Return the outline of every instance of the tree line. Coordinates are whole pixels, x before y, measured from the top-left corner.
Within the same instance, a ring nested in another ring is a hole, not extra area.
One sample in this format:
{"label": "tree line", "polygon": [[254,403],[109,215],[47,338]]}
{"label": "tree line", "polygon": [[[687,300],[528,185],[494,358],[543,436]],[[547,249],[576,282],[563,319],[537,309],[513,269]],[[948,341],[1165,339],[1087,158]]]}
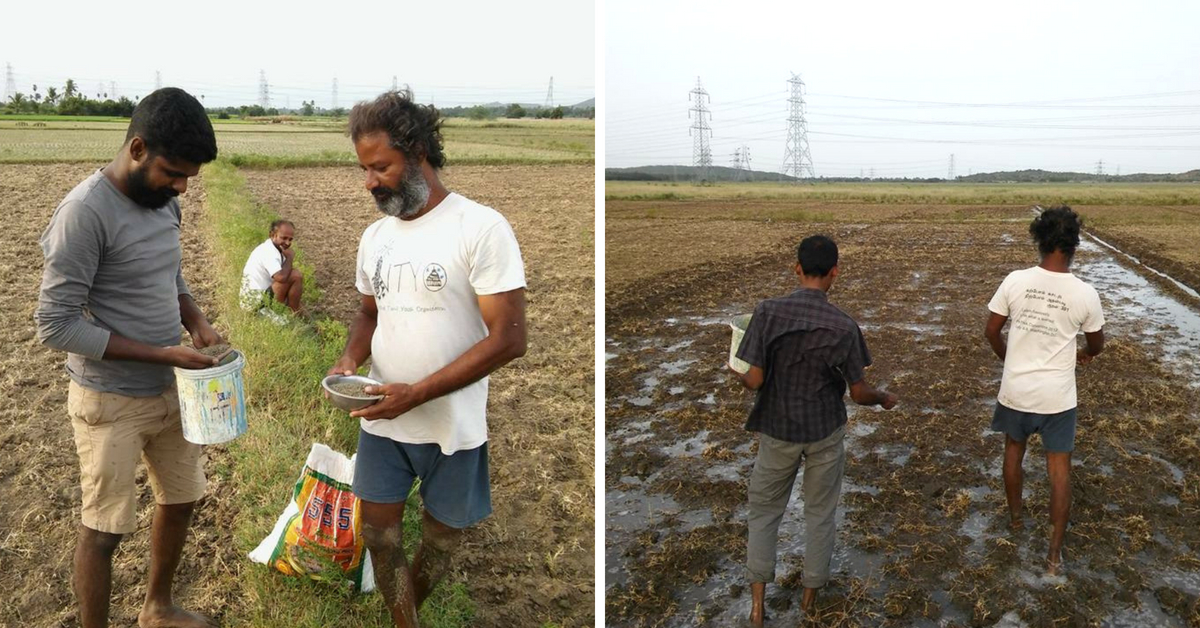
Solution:
{"label": "tree line", "polygon": [[93,95],[83,93],[73,79],[68,79],[61,90],[56,86],[47,86],[43,92],[37,84],[33,84],[30,93],[16,92],[3,105],[3,112],[15,114],[52,114],[74,116],[98,116],[131,117],[139,96],[132,99],[125,96],[117,97],[104,92],[99,92]]}

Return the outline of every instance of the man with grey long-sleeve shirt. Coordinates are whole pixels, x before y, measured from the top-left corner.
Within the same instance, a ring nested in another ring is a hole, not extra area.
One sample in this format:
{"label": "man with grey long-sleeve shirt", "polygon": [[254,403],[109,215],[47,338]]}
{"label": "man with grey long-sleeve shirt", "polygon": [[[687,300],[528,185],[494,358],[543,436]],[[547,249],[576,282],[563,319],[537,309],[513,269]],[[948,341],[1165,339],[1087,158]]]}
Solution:
{"label": "man with grey long-sleeve shirt", "polygon": [[179,236],[181,215],[177,196],[217,151],[213,129],[199,101],[180,89],[164,87],[142,100],[133,114],[125,142],[115,159],[71,190],[55,211],[41,239],[45,263],[36,317],[39,338],[49,347],[67,352],[67,370],[71,378],[67,404],[80,461],[82,494],[81,523],[74,558],[74,584],[83,628],[99,628],[108,624],[112,556],[123,535],[136,531],[136,469],[139,458],[147,463],[155,499],[148,590],[138,621],[143,628],[214,626],[211,620],[173,605],[170,589],[195,504],[206,490],[201,447],[183,439],[172,367],[205,368],[217,361],[181,344],[181,323],[197,348],[224,342],[194,302],[182,275]]}

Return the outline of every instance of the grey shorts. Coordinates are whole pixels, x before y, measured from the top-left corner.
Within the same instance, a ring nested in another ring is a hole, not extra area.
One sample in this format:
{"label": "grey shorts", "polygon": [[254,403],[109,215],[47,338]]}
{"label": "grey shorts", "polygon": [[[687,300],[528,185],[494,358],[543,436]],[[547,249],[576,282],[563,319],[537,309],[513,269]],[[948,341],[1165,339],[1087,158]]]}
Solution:
{"label": "grey shorts", "polygon": [[1073,451],[1076,427],[1077,409],[1073,408],[1056,414],[1041,414],[1017,411],[997,402],[991,425],[992,430],[1005,433],[1015,441],[1025,443],[1031,434],[1041,433],[1044,451],[1056,453],[1068,453]]}

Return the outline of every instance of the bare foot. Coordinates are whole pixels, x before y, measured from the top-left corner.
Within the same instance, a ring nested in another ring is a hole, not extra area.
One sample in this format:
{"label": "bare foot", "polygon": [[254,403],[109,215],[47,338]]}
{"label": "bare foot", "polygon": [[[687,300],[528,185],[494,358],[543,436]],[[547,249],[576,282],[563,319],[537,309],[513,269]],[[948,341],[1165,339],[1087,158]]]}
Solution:
{"label": "bare foot", "polygon": [[1023,516],[1017,515],[1011,518],[1009,523],[1009,527],[1011,531],[1016,532],[1023,531],[1025,527]]}
{"label": "bare foot", "polygon": [[138,617],[138,625],[142,628],[215,628],[219,625],[214,621],[204,616],[184,610],[176,606],[163,607],[159,606],[145,606]]}
{"label": "bare foot", "polygon": [[807,615],[811,615],[815,608],[815,601],[818,589],[805,587],[803,592],[801,602],[801,610]]}
{"label": "bare foot", "polygon": [[1062,574],[1063,568],[1061,557],[1061,553],[1057,556],[1048,556],[1046,560],[1047,564],[1047,571],[1046,575],[1052,577],[1058,576]]}

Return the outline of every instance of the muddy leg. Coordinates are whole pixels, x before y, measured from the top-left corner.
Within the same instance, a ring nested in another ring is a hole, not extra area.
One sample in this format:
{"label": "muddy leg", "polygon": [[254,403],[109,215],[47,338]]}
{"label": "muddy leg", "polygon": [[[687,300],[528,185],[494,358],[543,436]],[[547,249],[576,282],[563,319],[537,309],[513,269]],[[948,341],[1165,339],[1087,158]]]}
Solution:
{"label": "muddy leg", "polygon": [[414,556],[411,572],[415,590],[415,603],[418,608],[432,592],[449,568],[451,554],[458,545],[462,536],[462,530],[446,526],[432,517],[428,511],[423,511],[422,542]]}
{"label": "muddy leg", "polygon": [[765,583],[761,582],[755,582],[750,585],[752,597],[752,607],[750,615],[750,623],[757,628],[764,626],[765,604]]}
{"label": "muddy leg", "polygon": [[107,628],[111,589],[111,563],[113,554],[122,538],[121,535],[100,532],[80,525],[74,557],[74,574],[73,581],[74,589],[80,608],[80,619],[82,628]]}
{"label": "muddy leg", "polygon": [[1061,565],[1061,549],[1064,541],[1066,526],[1069,519],[1071,496],[1070,477],[1071,453],[1046,452],[1047,468],[1050,484],[1050,511],[1052,530],[1047,558],[1049,575],[1057,575]]}
{"label": "muddy leg", "polygon": [[1010,528],[1018,529],[1023,527],[1022,510],[1023,473],[1022,465],[1026,449],[1026,443],[1016,441],[1006,434],[1006,441],[1003,468],[1003,476],[1007,501],[1010,512]]}
{"label": "muddy leg", "polygon": [[364,540],[371,554],[377,584],[397,628],[416,628],[418,623],[414,588],[402,541],[403,534],[402,525],[405,503],[383,504],[360,500]]}

